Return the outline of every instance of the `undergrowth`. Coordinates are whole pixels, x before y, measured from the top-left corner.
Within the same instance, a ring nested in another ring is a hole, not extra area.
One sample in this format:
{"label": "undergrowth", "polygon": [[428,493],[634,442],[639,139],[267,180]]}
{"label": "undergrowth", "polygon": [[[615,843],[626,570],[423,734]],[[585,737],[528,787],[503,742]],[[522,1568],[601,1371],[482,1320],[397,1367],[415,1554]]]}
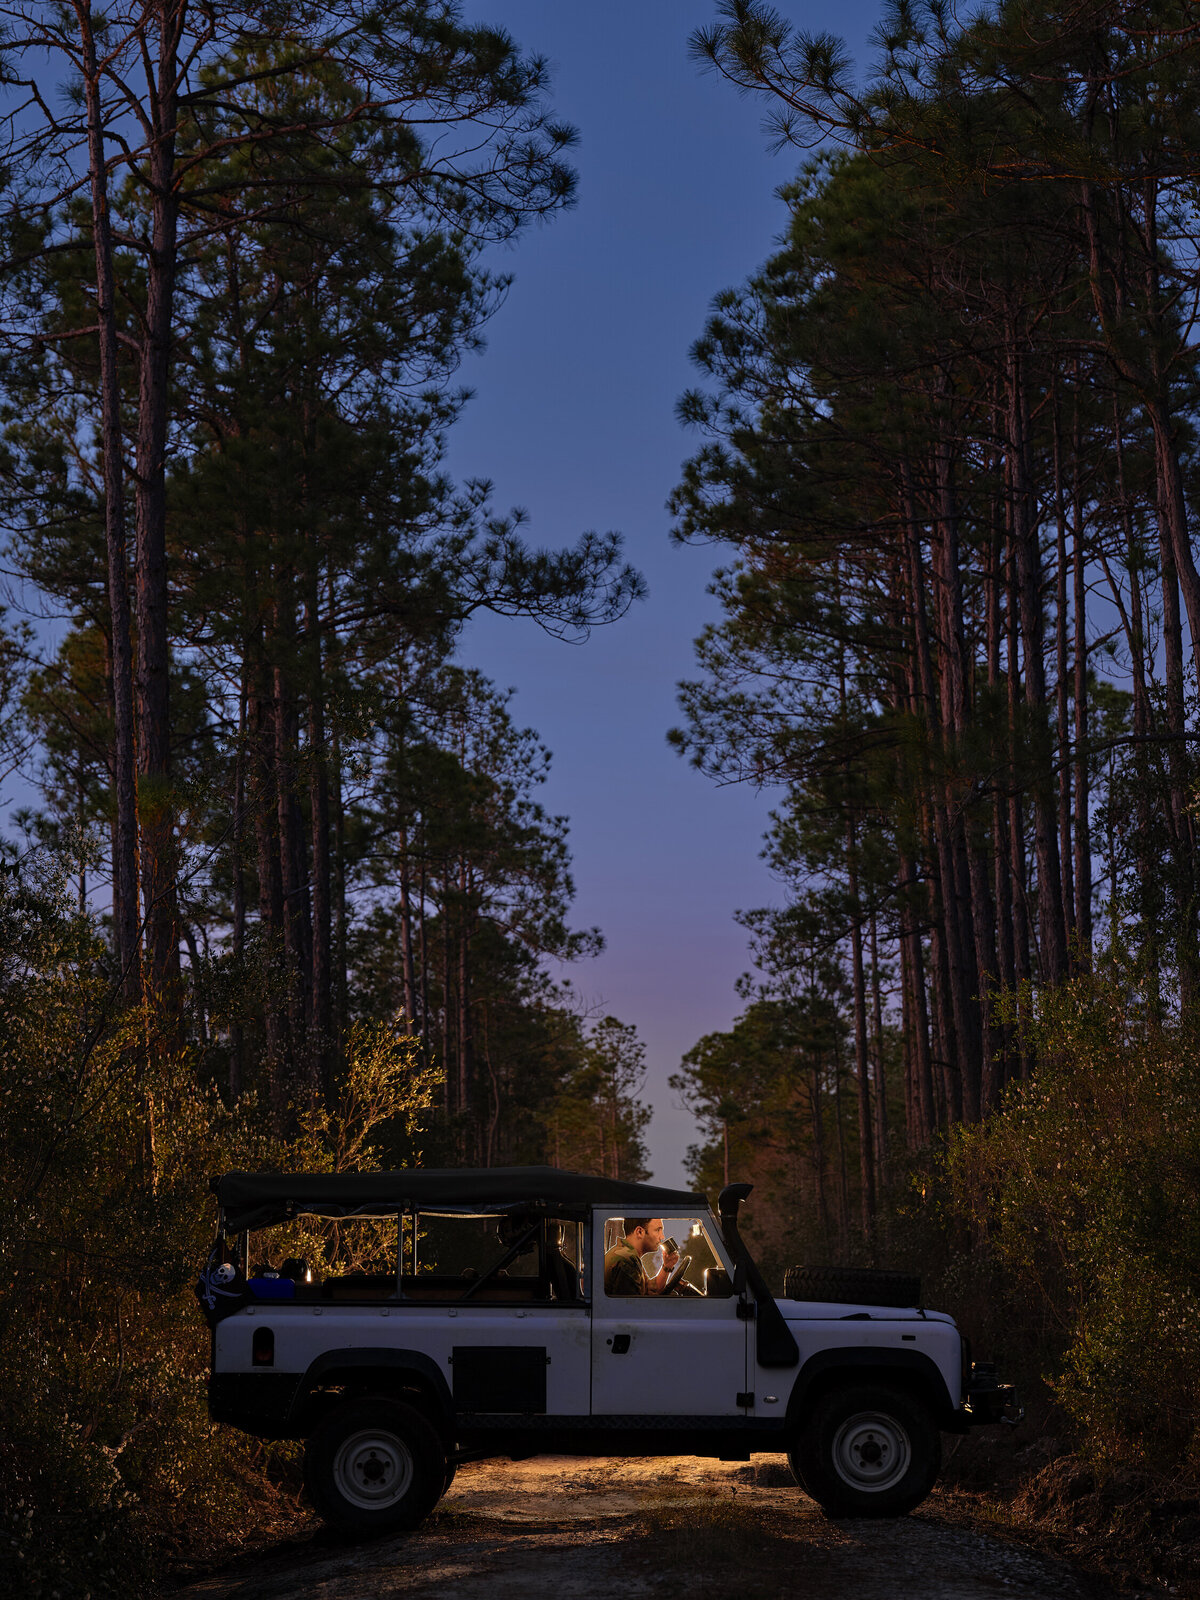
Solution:
{"label": "undergrowth", "polygon": [[337,1106],[297,1115],[296,1137],[280,1140],[251,1098],[231,1110],[149,1011],[121,1006],[97,931],[60,899],[54,884],[0,873],[0,1587],[23,1600],[131,1600],[148,1593],[169,1563],[213,1555],[278,1531],[296,1517],[299,1483],[294,1446],[270,1446],[211,1424],[207,1414],[208,1332],[191,1289],[214,1232],[210,1176],[232,1167],[332,1169],[346,1160],[363,1169],[408,1155],[432,1087],[406,1034],[386,1028],[358,1029],[348,1042],[349,1063]]}

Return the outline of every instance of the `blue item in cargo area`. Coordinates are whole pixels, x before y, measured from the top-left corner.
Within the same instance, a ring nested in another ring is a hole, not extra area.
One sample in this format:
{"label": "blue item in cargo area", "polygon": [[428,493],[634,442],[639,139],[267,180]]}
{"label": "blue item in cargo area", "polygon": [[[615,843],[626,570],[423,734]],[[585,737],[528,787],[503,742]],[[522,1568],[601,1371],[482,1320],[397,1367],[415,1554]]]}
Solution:
{"label": "blue item in cargo area", "polygon": [[248,1288],[255,1297],[263,1299],[282,1300],[294,1298],[296,1286],[291,1278],[274,1278],[256,1277],[249,1280]]}

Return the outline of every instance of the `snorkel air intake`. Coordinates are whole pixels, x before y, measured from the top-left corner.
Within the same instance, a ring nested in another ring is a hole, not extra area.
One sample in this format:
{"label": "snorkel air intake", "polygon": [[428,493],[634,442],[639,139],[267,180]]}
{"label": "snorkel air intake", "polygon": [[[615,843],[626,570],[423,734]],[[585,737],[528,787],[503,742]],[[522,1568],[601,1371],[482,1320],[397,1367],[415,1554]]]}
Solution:
{"label": "snorkel air intake", "polygon": [[747,1285],[753,1294],[756,1310],[756,1356],[759,1365],[768,1368],[795,1367],[799,1361],[799,1351],[793,1335],[741,1237],[738,1226],[738,1208],[752,1191],[753,1184],[740,1183],[726,1186],[719,1195],[718,1206],[723,1237],[734,1260],[736,1272],[735,1284],[744,1296]]}

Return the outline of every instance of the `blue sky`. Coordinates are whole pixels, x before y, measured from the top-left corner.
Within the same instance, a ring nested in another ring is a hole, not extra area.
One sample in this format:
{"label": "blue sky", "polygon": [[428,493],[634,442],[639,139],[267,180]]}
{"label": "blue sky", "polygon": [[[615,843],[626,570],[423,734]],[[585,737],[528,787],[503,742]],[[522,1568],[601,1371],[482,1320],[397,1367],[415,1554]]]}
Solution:
{"label": "blue sky", "polygon": [[[464,0],[468,16],[501,24],[525,47],[550,57],[557,112],[579,128],[580,202],[572,212],[526,235],[506,263],[517,276],[508,301],[489,329],[488,350],[463,368],[476,397],[453,433],[450,470],[494,480],[498,505],[527,508],[533,542],[570,543],[585,529],[620,530],[650,593],[629,617],[577,647],[546,638],[533,624],[493,618],[474,623],[463,642],[462,656],[517,692],[513,714],[536,729],[555,756],[543,802],[571,818],[579,926],[600,925],[609,944],[603,957],[573,968],[571,978],[586,1003],[636,1024],[648,1047],[652,1166],[659,1181],[675,1182],[695,1124],[674,1102],[665,1080],[701,1034],[728,1026],[739,1007],[733,984],[748,962],[734,910],[769,903],[777,891],[758,855],[771,797],[740,788],[716,789],[667,748],[666,732],[677,719],[675,684],[692,670],[691,642],[715,609],[704,590],[720,551],[672,548],[665,502],[696,442],[675,422],[674,403],[695,377],[687,357],[715,293],[742,280],[768,255],[785,219],[775,191],[799,166],[799,152],[770,156],[761,128],[763,109],[689,61],[687,37],[716,14],[711,0],[611,0],[599,7],[558,0]],[[781,6],[802,28],[841,33],[860,62],[880,8],[875,0],[795,5]]]}

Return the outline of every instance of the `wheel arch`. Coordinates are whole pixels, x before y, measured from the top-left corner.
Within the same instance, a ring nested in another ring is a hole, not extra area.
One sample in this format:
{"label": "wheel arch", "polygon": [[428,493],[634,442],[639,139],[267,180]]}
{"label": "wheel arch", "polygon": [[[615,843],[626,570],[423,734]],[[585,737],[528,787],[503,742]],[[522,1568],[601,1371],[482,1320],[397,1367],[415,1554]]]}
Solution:
{"label": "wheel arch", "polygon": [[806,1412],[817,1399],[836,1388],[875,1381],[900,1388],[920,1399],[928,1406],[939,1428],[945,1431],[961,1431],[962,1421],[952,1404],[944,1376],[934,1361],[924,1352],[868,1348],[825,1349],[810,1356],[801,1369],[792,1388],[786,1415],[789,1429],[801,1425]]}
{"label": "wheel arch", "polygon": [[446,1441],[454,1432],[453,1400],[445,1377],[431,1357],[421,1351],[381,1347],[354,1347],[325,1351],[313,1361],[303,1375],[293,1403],[292,1420],[299,1432],[309,1433],[329,1407],[323,1400],[330,1390],[342,1387],[358,1395],[375,1392],[415,1399]]}

